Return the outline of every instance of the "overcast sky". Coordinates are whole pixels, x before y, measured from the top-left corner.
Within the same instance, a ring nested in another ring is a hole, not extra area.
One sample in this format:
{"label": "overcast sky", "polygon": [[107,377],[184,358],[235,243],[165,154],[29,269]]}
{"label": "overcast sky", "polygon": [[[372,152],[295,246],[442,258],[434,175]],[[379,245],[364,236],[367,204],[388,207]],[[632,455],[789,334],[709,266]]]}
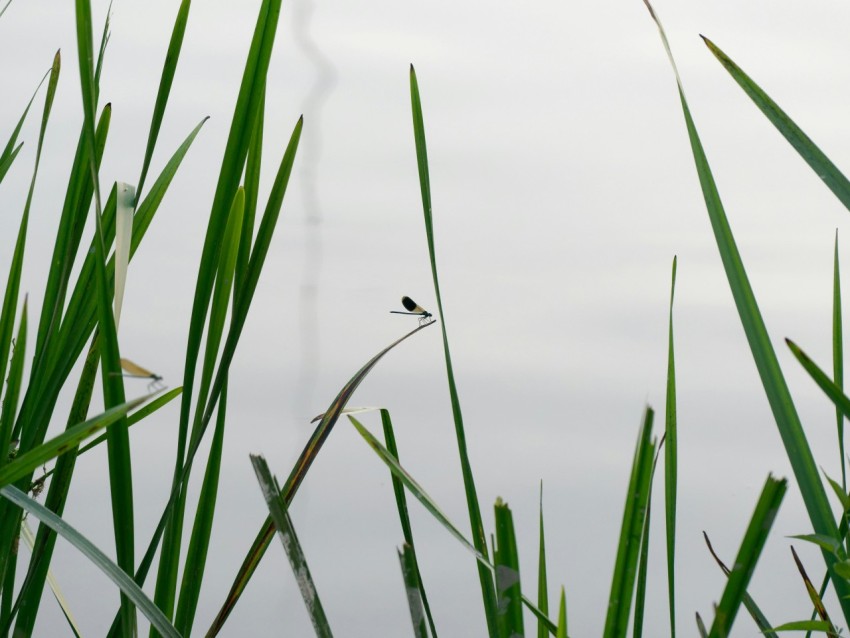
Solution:
{"label": "overcast sky", "polygon": [[[437,259],[457,382],[485,522],[492,529],[492,502],[501,495],[513,509],[526,591],[534,597],[538,489],[543,480],[551,591],[566,585],[572,635],[598,636],[603,625],[631,459],[642,411],[650,403],[662,425],[671,261],[680,258],[675,313],[679,401],[679,629],[690,635],[696,610],[709,619],[724,580],[702,545],[702,529],[731,562],[767,474],[791,473],[736,314],[702,201],[671,70],[642,0],[586,2],[295,2],[285,3],[268,80],[264,194],[298,116],[304,113],[304,134],[278,229],[232,371],[219,510],[196,627],[200,635],[215,614],[265,514],[247,454],[263,452],[277,475],[286,476],[310,433],[309,419],[325,409],[343,383],[370,357],[416,322],[390,313],[404,294],[435,310],[419,194],[409,102],[408,67],[415,63],[421,89],[431,169]],[[760,83],[840,167],[849,165],[847,43],[850,7],[832,2],[745,1],[655,3],[664,22],[732,227],[819,465],[839,476],[833,412],[781,342],[788,335],[828,368],[833,239],[838,227],[843,261],[849,264],[847,212],[729,78],[698,37],[706,34]],[[194,6],[153,169],[155,175],[192,127],[208,116],[130,270],[120,336],[122,353],[179,386],[197,265],[223,149],[259,3],[210,0]],[[293,503],[292,513],[332,626],[341,636],[411,635],[395,550],[402,541],[387,471],[347,422],[340,421]],[[36,318],[81,117],[72,3],[15,0],[0,21],[3,135],[8,135],[57,48],[62,50],[63,68],[33,206],[22,290],[30,292],[30,316]],[[394,416],[402,461],[464,531],[468,529],[439,332],[433,327],[393,351],[359,388],[350,405],[386,406]],[[156,88],[178,2],[118,0],[102,79],[101,102],[113,104],[112,127],[100,177],[103,186],[138,180]],[[474,560],[415,503],[414,535],[441,636],[479,636],[485,631]],[[222,635],[310,635],[309,622],[280,545],[274,544]],[[751,589],[773,624],[807,617],[806,593],[792,562],[786,536],[811,531],[796,488],[791,486]],[[132,432],[140,554],[166,500],[178,412],[175,405]],[[104,635],[118,598],[111,584],[67,545],[59,544],[55,571],[86,635]],[[67,519],[110,553],[112,545],[105,449],[81,459],[67,510]],[[0,189],[0,277],[5,278],[30,175],[42,95],[22,134],[25,147]],[[662,493],[657,490],[646,633],[667,633]],[[63,636],[64,620],[47,599],[38,635]],[[821,575],[819,554],[796,542],[814,579]],[[740,615],[735,635],[757,635],[751,620]],[[95,22],[102,25],[107,3],[95,2]],[[363,420],[379,432],[377,415]]]}

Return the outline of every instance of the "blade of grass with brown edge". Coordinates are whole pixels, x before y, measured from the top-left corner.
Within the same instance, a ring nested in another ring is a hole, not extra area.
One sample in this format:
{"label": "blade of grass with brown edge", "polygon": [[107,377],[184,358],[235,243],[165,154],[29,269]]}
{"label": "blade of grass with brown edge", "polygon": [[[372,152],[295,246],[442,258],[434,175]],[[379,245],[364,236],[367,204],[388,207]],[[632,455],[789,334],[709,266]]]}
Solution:
{"label": "blade of grass with brown edge", "polygon": [[332,633],[322,606],[303,551],[285,505],[285,501],[280,492],[265,460],[262,456],[250,455],[251,461],[267,506],[294,574],[316,634],[318,638],[332,638]]}
{"label": "blade of grass with brown edge", "polygon": [[[410,69],[410,86],[414,133],[419,179],[430,262],[435,293],[442,334],[447,376],[456,435],[472,535],[476,549],[486,558],[488,554],[486,536],[480,511],[480,507],[468,453],[462,414],[453,372],[436,265],[430,182],[425,133],[421,101],[415,70],[411,64]],[[496,636],[496,593],[492,576],[481,563],[477,564],[485,614],[490,637]]]}
{"label": "blade of grass with brown edge", "polygon": [[796,552],[792,545],[791,550],[793,558],[803,580],[808,594],[818,614],[823,622],[827,623],[829,628],[826,631],[828,638],[839,638],[837,632],[821,599],[808,576],[805,569]]}
{"label": "blade of grass with brown edge", "polygon": [[[688,135],[708,214],[736,307],[770,406],[811,522],[814,532],[836,537],[837,529],[820,476],[785,379],[783,375],[739,253],[706,156],[694,123],[665,33],[648,0],[644,0],[656,24],[675,75]],[[837,577],[832,567],[836,560],[834,556],[824,552],[824,558],[833,580],[845,618],[850,620],[850,581]]]}
{"label": "blade of grass with brown edge", "polygon": [[626,636],[634,591],[647,503],[649,498],[652,467],[657,444],[652,440],[652,430],[654,411],[648,405],[645,410],[635,449],[623,515],[608,604],[603,638],[622,638]]}
{"label": "blade of grass with brown edge", "polygon": [[[413,539],[412,528],[409,517],[406,497],[403,484],[399,478],[391,474],[393,489],[400,521],[405,542],[404,556],[402,560],[403,570],[408,561],[412,561],[417,581],[417,589],[421,598],[421,603],[430,628],[432,638],[438,638],[433,618],[423,582]],[[385,441],[387,449],[395,458],[399,460],[399,455],[392,423],[388,409],[381,409],[380,411]]]}
{"label": "blade of grass with brown edge", "polygon": [[732,60],[708,38],[701,36],[705,44],[732,77],[768,119],[786,139],[849,211],[850,209],[850,183],[847,179],[831,161],[779,106]]}
{"label": "blade of grass with brown edge", "polygon": [[741,544],[715,614],[715,618],[709,633],[709,638],[723,638],[729,635],[738,610],[745,595],[750,580],[787,488],[787,481],[783,479],[776,479],[769,474]]}
{"label": "blade of grass with brown edge", "polygon": [[673,312],[677,267],[677,258],[674,257],[672,268],[668,337],[668,357],[665,411],[665,462],[664,466],[665,488],[666,557],[667,561],[668,603],[671,638],[676,637],[675,577],[676,511],[677,507],[677,466],[678,450],[676,386],[673,322]]}
{"label": "blade of grass with brown edge", "polygon": [[[198,357],[219,260],[219,252],[228,214],[231,208],[243,171],[258,112],[263,106],[263,92],[281,9],[281,0],[262,0],[245,67],[212,204],[196,284],[187,343],[177,449],[172,486],[172,491],[181,492],[183,478],[191,464],[187,454],[187,443],[192,446],[189,436],[189,426]],[[168,500],[170,513],[162,540],[156,586],[155,601],[170,617],[174,610],[184,511],[182,506],[172,507],[173,498]],[[196,404],[195,411],[204,410],[205,406]],[[213,391],[211,396],[215,402],[218,397]]]}
{"label": "blade of grass with brown edge", "polygon": [[[383,356],[403,341],[434,323],[430,322],[414,329],[382,350],[365,364],[342,388],[323,415],[292,470],[281,491],[288,507],[291,503],[293,498],[305,476],[349,400],[359,385]],[[206,635],[210,637],[218,634],[240,597],[266,550],[274,533],[274,522],[268,517],[264,523],[241,566],[239,571],[223,604]]]}
{"label": "blade of grass with brown edge", "polygon": [[[366,442],[386,465],[394,475],[401,479],[405,486],[435,519],[481,564],[493,575],[496,567],[474,547],[448,518],[441,509],[416,480],[402,467],[394,456],[356,419],[352,416],[348,415],[349,420]],[[522,594],[521,601],[533,615],[545,623],[550,632],[554,634],[557,630],[557,626],[544,614],[539,610],[535,604]]]}
{"label": "blade of grass with brown edge", "polygon": [[[771,625],[761,610],[749,594],[745,591],[742,597],[742,602],[753,619],[759,630],[766,638],[779,638],[777,634],[771,630]],[[707,534],[703,532],[704,539],[711,555],[722,571],[728,577],[731,571],[719,557],[714,550]]]}

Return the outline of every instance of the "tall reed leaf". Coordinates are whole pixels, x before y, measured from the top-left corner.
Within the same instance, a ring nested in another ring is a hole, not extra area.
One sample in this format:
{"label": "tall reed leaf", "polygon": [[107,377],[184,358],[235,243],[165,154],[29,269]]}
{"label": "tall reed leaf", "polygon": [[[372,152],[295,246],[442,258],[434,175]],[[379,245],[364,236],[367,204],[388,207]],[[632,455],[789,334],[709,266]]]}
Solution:
{"label": "tall reed leaf", "polygon": [[[410,85],[414,133],[419,179],[430,262],[442,334],[447,377],[449,387],[452,410],[473,540],[476,550],[486,558],[488,554],[485,534],[473,475],[469,459],[460,403],[454,378],[440,291],[436,262],[432,214],[431,192],[424,124],[420,95],[415,71],[412,64],[410,70]],[[479,563],[478,570],[486,619],[490,636],[497,636],[496,617],[496,595],[492,575]]]}
{"label": "tall reed leaf", "polygon": [[738,610],[745,595],[747,587],[787,488],[787,480],[768,477],[747,529],[715,614],[715,618],[709,633],[709,638],[724,638],[729,635]]}
{"label": "tall reed leaf", "polygon": [[420,587],[420,580],[418,574],[418,566],[411,546],[405,543],[402,550],[398,552],[408,605],[410,610],[414,638],[428,638],[428,632],[422,598],[422,591]]}
{"label": "tall reed leaf", "polygon": [[260,456],[251,455],[251,460],[265,501],[294,574],[316,634],[318,638],[331,638],[332,634],[301,546],[283,499],[264,458]]}
{"label": "tall reed leaf", "polygon": [[[539,510],[539,541],[538,564],[538,588],[537,605],[541,612],[548,615],[548,592],[545,543],[543,511],[542,496],[543,498],[543,486],[541,481],[540,487]],[[549,634],[544,622],[538,622],[538,638],[546,638]]]}
{"label": "tall reed leaf", "polygon": [[651,475],[656,445],[652,438],[652,430],[654,411],[647,405],[643,418],[635,450],[618,545],[603,637],[608,638],[622,638],[626,636],[638,568],[638,564],[651,483]]}
{"label": "tall reed leaf", "polygon": [[664,442],[665,446],[665,508],[668,592],[668,602],[671,638],[676,637],[675,588],[675,547],[676,535],[677,469],[677,415],[673,320],[673,311],[677,266],[677,258],[673,258],[669,316],[668,339],[668,354]]}
{"label": "tall reed leaf", "polygon": [[495,528],[496,528],[494,552],[495,577],[498,601],[497,614],[497,624],[502,638],[511,638],[525,635],[522,611],[522,597],[520,579],[519,559],[513,522],[512,514],[506,503],[497,498],[494,508]]}
{"label": "tall reed leaf", "polygon": [[[184,370],[183,391],[172,491],[180,492],[184,474],[188,477],[186,466],[191,466],[186,449],[198,356],[219,259],[219,252],[228,214],[232,205],[243,170],[254,126],[263,103],[263,93],[281,8],[281,0],[264,0],[259,10],[256,25],[246,63],[215,191],[199,267],[190,322]],[[169,615],[173,612],[182,532],[183,510],[182,501],[169,518],[162,543],[156,589],[155,601]],[[197,404],[196,410],[204,410],[206,406]]]}
{"label": "tall reed leaf", "polygon": [[[834,249],[833,288],[833,311],[832,315],[833,323],[832,329],[833,341],[833,380],[838,389],[843,392],[843,328],[841,294],[840,274],[838,244],[838,230],[836,229]],[[836,406],[836,419],[839,457],[841,470],[843,492],[847,492],[846,473],[846,461],[844,439],[844,416]]]}
{"label": "tall reed leaf", "polygon": [[842,203],[846,208],[850,209],[850,182],[808,136],[796,124],[749,76],[709,39],[703,36],[704,43],[754,103],[823,181]]}
{"label": "tall reed leaf", "polygon": [[[679,74],[663,29],[648,1],[644,0],[659,29],[660,35],[675,75],[690,142],[709,217],[730,287],[755,363],[813,527],[815,532],[833,537],[837,536],[837,528],[807,440],[765,326],[738,250],[704,151],[687,103]],[[845,617],[850,620],[850,581],[837,577],[832,566],[837,558],[824,552],[824,558],[832,576]]]}

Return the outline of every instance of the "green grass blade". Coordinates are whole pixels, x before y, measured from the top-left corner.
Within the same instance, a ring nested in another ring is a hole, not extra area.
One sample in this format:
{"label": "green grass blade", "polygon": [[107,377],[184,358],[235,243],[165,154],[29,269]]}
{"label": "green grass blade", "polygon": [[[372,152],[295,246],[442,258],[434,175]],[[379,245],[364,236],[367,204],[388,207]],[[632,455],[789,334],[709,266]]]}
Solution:
{"label": "green grass blade", "polygon": [[296,579],[316,634],[320,638],[331,638],[332,634],[302,549],[286,507],[285,500],[281,495],[263,456],[250,456],[262,493]]}
{"label": "green grass blade", "polygon": [[656,446],[652,439],[652,430],[654,411],[647,406],[643,418],[635,450],[618,545],[603,637],[608,638],[618,638],[626,636],[634,591],[647,503],[649,496],[652,464]]}
{"label": "green grass blade", "polygon": [[195,519],[184,568],[179,600],[175,617],[175,626],[182,635],[190,637],[197,609],[209,547],[218,489],[223,448],[227,399],[226,385],[219,402],[216,424],[210,448],[207,465],[198,501]]}
{"label": "green grass blade", "polygon": [[23,377],[27,335],[27,300],[25,299],[23,304],[19,326],[12,356],[8,379],[0,413],[0,471],[9,461],[9,451],[11,447],[13,429]]}
{"label": "green grass blade", "polygon": [[790,339],[786,339],[786,343],[794,356],[804,369],[827,396],[834,404],[839,412],[846,418],[850,418],[850,400],[822,369],[818,367],[810,357]]}
{"label": "green grass blade", "polygon": [[53,72],[53,67],[44,76],[37,87],[18,121],[5,147],[0,153],[0,183],[14,160],[23,143],[18,143],[17,140],[27,115],[31,107],[40,88],[44,82]]}
{"label": "green grass blade", "polygon": [[709,633],[709,638],[719,638],[729,636],[736,615],[745,594],[749,582],[787,488],[787,480],[768,477],[743,540],[716,611],[715,618]]}
{"label": "green grass blade", "polygon": [[[412,560],[412,564],[415,569],[415,575],[417,579],[417,590],[421,599],[421,603],[433,638],[438,638],[435,625],[423,582],[414,544],[411,524],[409,517],[406,497],[403,484],[399,478],[391,474],[394,494],[405,543],[403,562],[403,572],[407,561]],[[390,414],[386,409],[380,410],[387,451],[398,460],[399,456]]]}
{"label": "green grass blade", "polygon": [[428,633],[419,580],[418,567],[413,549],[409,544],[405,543],[402,550],[398,552],[408,605],[410,610],[413,629],[414,638],[428,638]]}
{"label": "green grass blade", "polygon": [[568,638],[567,613],[567,606],[564,586],[562,587],[561,592],[559,611],[559,617],[556,638]]}
{"label": "green grass blade", "polygon": [[698,632],[701,638],[708,638],[708,632],[702,619],[699,613],[695,614],[696,623],[698,630]]}
{"label": "green grass blade", "polygon": [[[343,387],[323,415],[301,454],[282,489],[287,505],[291,502],[306,474],[352,395],[363,380],[385,354],[411,336],[433,324],[433,322],[418,327],[405,335],[382,350],[365,364]],[[265,552],[274,533],[274,525],[269,516],[263,524],[245,558],[226,598],[219,612],[208,631],[206,636],[214,636],[218,634],[241,595]]]}
{"label": "green grass blade", "polygon": [[708,38],[703,37],[704,43],[754,103],[823,181],[842,203],[846,208],[850,209],[850,182],[803,131],[795,123],[748,75]]}
{"label": "green grass blade", "polygon": [[650,537],[650,529],[652,497],[652,489],[656,469],[661,450],[656,450],[650,474],[643,526],[640,543],[640,551],[635,598],[635,612],[632,638],[642,638],[648,569],[648,561]]}
{"label": "green grass blade", "polygon": [[[834,249],[833,302],[833,379],[836,386],[843,392],[843,327],[839,260],[838,245],[838,232],[836,228]],[[836,419],[843,492],[847,492],[846,471],[846,461],[844,441],[844,416],[836,406]]]}
{"label": "green grass blade", "polygon": [[48,461],[62,454],[71,448],[76,447],[79,443],[100,430],[115,424],[125,417],[127,412],[147,400],[148,397],[142,397],[115,406],[96,416],[67,430],[39,446],[20,455],[0,469],[0,486],[15,482],[28,475]]}
{"label": "green grass blade", "polygon": [[[16,315],[29,217],[47,124],[52,107],[61,68],[61,59],[57,51],[54,58],[49,77],[37,146],[35,162],[17,238],[4,296],[3,306],[0,312],[0,380],[5,380],[6,370],[14,321]],[[30,105],[29,104],[12,138],[16,138]]]}
{"label": "green grass blade", "polygon": [[497,597],[497,625],[503,638],[525,635],[522,610],[522,599],[519,561],[512,515],[508,505],[498,498],[494,507],[496,534],[496,543],[494,551],[494,560]]}
{"label": "green grass blade", "polygon": [[[401,467],[396,458],[373,437],[354,417],[349,415],[349,419],[367,443],[385,463],[394,475],[398,477],[411,492],[448,532],[460,542],[491,574],[495,572],[495,567],[489,560],[480,553],[470,541],[466,539],[453,523],[449,520],[436,503],[414,479]],[[523,604],[539,619],[545,622],[551,634],[556,632],[556,626],[523,594],[521,598]]]}
{"label": "green grass blade", "polygon": [[[837,527],[829,507],[828,500],[798,415],[769,337],[719,196],[715,182],[689,109],[673,58],[662,27],[650,7],[675,73],[689,138],[708,213],[735,304],[769,403],[811,522],[815,532],[833,536],[837,536]],[[850,581],[835,577],[833,581],[846,619],[850,619]],[[825,560],[832,576],[835,557],[824,554]]]}
{"label": "green grass blade", "polygon": [[[537,605],[541,612],[548,615],[548,592],[545,545],[542,493],[543,488],[541,480],[540,489],[539,512],[539,542],[538,565],[538,594]],[[538,621],[538,638],[546,638],[549,634],[547,627],[542,621]]]}
{"label": "green grass blade", "polygon": [[[174,626],[185,635],[189,635],[194,621],[207,554],[217,494],[225,422],[224,416],[225,384],[219,401],[217,422],[192,532],[190,548],[186,558]],[[206,404],[224,329],[234,278],[235,263],[240,242],[245,199],[243,188],[238,188],[225,230],[209,318],[201,380],[198,393],[198,405]],[[196,410],[194,440],[201,425],[201,410]]]}
{"label": "green grass blade", "polygon": [[[257,114],[263,105],[262,97],[281,8],[281,0],[264,0],[260,8],[240,87],[215,191],[198,271],[186,349],[177,454],[175,462],[172,491],[179,490],[188,460],[186,447],[198,357],[219,260],[219,252],[227,218],[241,178]],[[173,612],[182,532],[183,508],[177,507],[171,516],[162,543],[156,589],[155,602],[169,615]],[[168,511],[172,508],[173,499],[169,499]],[[195,409],[205,409],[202,404]]]}
{"label": "green grass blade", "polygon": [[258,110],[256,123],[248,151],[245,173],[244,185],[245,195],[245,209],[243,221],[243,230],[236,267],[237,277],[235,285],[237,295],[241,295],[241,291],[247,270],[252,248],[255,222],[259,198],[260,179],[262,162],[262,146],[264,130],[265,94],[261,103],[263,106]]}
{"label": "green grass blade", "polygon": [[0,489],[0,494],[7,499],[53,529],[82,553],[112,581],[118,586],[123,593],[149,620],[163,636],[170,638],[181,638],[179,634],[160,611],[124,571],[70,525],[40,504],[13,486],[7,485]]}
{"label": "green grass blade", "polygon": [[[771,625],[759,607],[748,593],[744,592],[742,599],[743,604],[752,617],[760,632],[767,638],[779,638],[771,629]],[[711,555],[724,573],[728,577],[731,571],[718,556],[714,550],[707,534],[703,532],[705,542]]]}
{"label": "green grass blade", "polygon": [[672,268],[672,278],[669,313],[667,378],[665,420],[665,473],[665,507],[668,602],[671,638],[676,637],[675,577],[676,512],[677,500],[677,415],[673,320],[673,311],[677,266],[677,258],[674,257]]}
{"label": "green grass blade", "polygon": [[[414,134],[419,178],[425,225],[430,261],[439,317],[442,332],[446,370],[461,466],[473,540],[476,548],[484,557],[488,556],[486,538],[468,452],[461,408],[454,378],[436,265],[429,172],[424,124],[420,94],[415,71],[411,64],[410,71],[410,84]],[[490,636],[496,636],[496,594],[493,579],[490,573],[478,563],[478,570],[486,619]]]}
{"label": "green grass blade", "polygon": [[137,198],[141,197],[149,168],[160,130],[182,47],[191,1],[187,0],[182,0],[175,21],[161,76],[153,113],[141,173],[138,181]]}

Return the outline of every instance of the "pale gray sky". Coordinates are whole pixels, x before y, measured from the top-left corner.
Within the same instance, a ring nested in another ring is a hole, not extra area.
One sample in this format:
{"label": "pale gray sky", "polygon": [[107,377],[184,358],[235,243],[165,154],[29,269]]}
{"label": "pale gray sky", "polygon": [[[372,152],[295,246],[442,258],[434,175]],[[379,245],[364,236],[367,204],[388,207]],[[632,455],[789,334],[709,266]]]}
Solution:
{"label": "pale gray sky", "polygon": [[[678,594],[680,631],[693,634],[693,612],[709,617],[724,581],[701,542],[706,529],[720,554],[732,560],[767,473],[790,472],[729,293],[696,179],[672,74],[654,26],[641,0],[584,3],[328,2],[313,5],[310,36],[333,70],[334,82],[319,102],[311,91],[321,76],[298,39],[304,0],[285,3],[269,78],[266,130],[266,188],[299,113],[305,116],[304,136],[283,214],[233,369],[219,513],[196,628],[206,630],[265,514],[247,454],[262,451],[278,475],[285,476],[310,433],[309,419],[324,409],[351,374],[412,323],[388,313],[405,293],[434,310],[415,161],[409,100],[408,64],[416,64],[427,130],[438,259],[448,331],[482,509],[489,526],[494,498],[503,496],[514,510],[527,592],[534,595],[538,482],[543,479],[551,592],[566,584],[572,635],[593,636],[602,630],[632,450],[645,401],[663,415],[670,266],[674,253],[680,257],[675,314],[679,397],[680,463]],[[828,2],[659,2],[654,5],[664,23],[736,237],[816,456],[827,473],[838,475],[833,413],[781,343],[787,335],[828,366],[833,233],[839,227],[844,262],[849,264],[847,212],[758,112],[706,49],[698,34],[709,36],[760,83],[840,167],[850,165],[850,140],[845,123],[850,84],[845,67],[850,7]],[[214,186],[259,2],[196,2],[154,166],[155,173],[200,118],[211,117],[192,147],[130,271],[120,336],[122,353],[179,385],[194,281]],[[395,551],[401,540],[387,471],[347,423],[340,422],[301,489],[291,510],[332,626],[342,636],[409,635],[409,623]],[[81,116],[72,3],[15,0],[0,22],[0,57],[5,90],[0,110],[6,136],[58,47],[62,49],[63,70],[36,192],[23,282],[35,318]],[[431,328],[392,352],[360,387],[351,405],[383,405],[393,412],[403,462],[465,531],[467,521],[438,331]],[[110,139],[101,174],[102,185],[137,179],[159,76],[177,1],[116,2],[100,97],[114,105]],[[425,581],[442,637],[484,635],[474,560],[415,503],[411,512]],[[310,635],[309,622],[280,546],[273,545],[222,635]],[[791,487],[751,590],[775,625],[807,615],[806,596],[783,537],[811,531],[795,487]],[[167,497],[177,406],[132,432],[140,552]],[[102,635],[112,618],[113,585],[61,543],[55,569],[86,635]],[[104,449],[81,460],[66,517],[108,552],[112,545]],[[26,146],[0,189],[0,274],[6,273],[29,178],[42,96],[22,135]],[[666,634],[662,498],[657,490],[646,634]],[[48,599],[39,635],[62,635],[64,621]],[[812,575],[820,575],[818,554],[797,542]],[[306,223],[310,193],[315,193],[321,223]],[[741,615],[734,635],[756,636],[754,624]],[[303,286],[316,286],[315,307],[304,306]],[[101,23],[107,3],[96,2],[94,18]]]}

